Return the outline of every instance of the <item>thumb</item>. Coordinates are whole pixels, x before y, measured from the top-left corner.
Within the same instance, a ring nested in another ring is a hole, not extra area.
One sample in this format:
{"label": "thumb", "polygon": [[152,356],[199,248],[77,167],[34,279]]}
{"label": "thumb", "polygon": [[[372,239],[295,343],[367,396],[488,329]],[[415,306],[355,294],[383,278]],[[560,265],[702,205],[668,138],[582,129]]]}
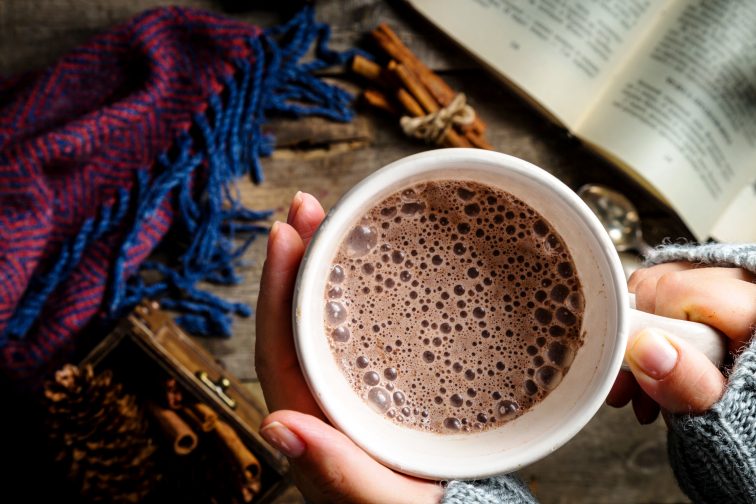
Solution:
{"label": "thumb", "polygon": [[270,444],[290,459],[297,485],[309,500],[315,502],[410,503],[439,502],[443,492],[441,486],[433,482],[418,479],[396,473],[377,462],[342,433],[315,417],[294,411],[280,410],[271,414],[263,421],[260,434]]}
{"label": "thumb", "polygon": [[701,413],[707,410],[722,397],[725,386],[725,377],[706,356],[684,341],[664,331],[652,328],[648,328],[636,334],[629,344],[626,359],[640,387],[665,410],[674,413]]}

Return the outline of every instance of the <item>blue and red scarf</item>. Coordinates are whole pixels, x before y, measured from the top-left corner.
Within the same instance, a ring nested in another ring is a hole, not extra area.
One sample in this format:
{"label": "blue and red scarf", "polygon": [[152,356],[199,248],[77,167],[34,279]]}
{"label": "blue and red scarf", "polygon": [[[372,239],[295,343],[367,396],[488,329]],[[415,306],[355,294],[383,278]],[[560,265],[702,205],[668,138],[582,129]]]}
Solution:
{"label": "blue and red scarf", "polygon": [[[345,122],[351,118],[349,93],[314,78],[312,71],[343,62],[350,56],[327,49],[328,27],[315,21],[312,9],[307,8],[286,24],[266,31],[216,14],[181,8],[160,8],[146,12],[65,55],[51,67],[37,74],[0,82],[0,367],[14,377],[27,377],[74,349],[75,336],[94,321],[113,320],[145,297],[162,299],[163,306],[183,312],[180,322],[194,332],[229,335],[232,314],[249,315],[248,305],[227,301],[196,288],[199,280],[225,284],[239,282],[233,267],[253,237],[266,229],[256,222],[268,214],[243,208],[235,197],[232,181],[249,172],[257,183],[263,178],[259,158],[271,152],[271,140],[260,130],[267,114],[281,112],[297,116],[317,114]],[[145,260],[170,230],[182,248],[172,263]],[[317,58],[302,64],[300,59],[315,42]],[[146,283],[144,271],[152,271],[154,280]]]}

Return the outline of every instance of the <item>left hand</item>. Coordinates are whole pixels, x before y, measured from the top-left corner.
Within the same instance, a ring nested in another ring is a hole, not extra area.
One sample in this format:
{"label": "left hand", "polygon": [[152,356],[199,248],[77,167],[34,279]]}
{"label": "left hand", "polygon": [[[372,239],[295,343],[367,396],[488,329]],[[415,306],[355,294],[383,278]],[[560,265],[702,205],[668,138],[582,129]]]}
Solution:
{"label": "left hand", "polygon": [[[661,409],[671,413],[699,414],[706,411],[722,397],[726,384],[726,379],[717,367],[712,364],[704,354],[676,336],[657,329],[650,328],[631,335],[626,352],[626,359],[633,373],[621,371],[607,399],[609,406],[622,407],[632,400],[635,414],[641,424],[653,423]],[[635,292],[637,309],[668,317],[705,323],[722,331],[729,339],[729,351],[736,353],[750,342],[756,322],[756,285],[752,274],[740,268],[695,267],[692,263],[678,262],[663,264],[636,271],[628,281],[629,292]]]}
{"label": "left hand", "polygon": [[323,209],[315,197],[299,192],[291,203],[287,223],[277,222],[271,227],[257,308],[255,365],[269,410],[273,412],[264,419],[260,432],[263,438],[289,458],[296,484],[310,502],[410,503],[439,502],[444,491],[437,483],[418,479],[394,472],[376,461],[339,431],[331,427],[311,394],[300,369],[294,346],[291,320],[293,291],[297,272],[307,244],[324,217]]}

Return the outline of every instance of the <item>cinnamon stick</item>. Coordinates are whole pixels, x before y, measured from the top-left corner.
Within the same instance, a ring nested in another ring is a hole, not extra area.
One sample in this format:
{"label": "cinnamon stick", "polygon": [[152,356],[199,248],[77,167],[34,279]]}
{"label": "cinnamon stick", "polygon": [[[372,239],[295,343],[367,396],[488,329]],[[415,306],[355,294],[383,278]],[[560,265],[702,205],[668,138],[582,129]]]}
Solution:
{"label": "cinnamon stick", "polygon": [[216,412],[204,403],[199,402],[194,404],[192,408],[194,413],[196,414],[199,420],[202,432],[210,432],[216,427],[219,420]]}
{"label": "cinnamon stick", "polygon": [[161,407],[153,403],[148,403],[147,408],[166,437],[171,443],[175,453],[178,455],[186,455],[190,453],[197,447],[198,439],[195,433],[184,420],[181,419],[175,411]]}
{"label": "cinnamon stick", "polygon": [[[393,58],[406,66],[410,72],[415,74],[428,91],[441,106],[447,106],[453,100],[457,93],[442,79],[424,64],[401,40],[387,24],[381,23],[371,33],[373,37],[381,48]],[[482,120],[477,115],[470,128],[480,135],[485,131],[486,127]]]}
{"label": "cinnamon stick", "polygon": [[436,112],[439,108],[438,104],[426,90],[422,83],[417,80],[415,76],[411,75],[406,66],[393,60],[387,65],[389,70],[412,95],[427,113]]}
{"label": "cinnamon stick", "polygon": [[383,69],[377,64],[357,54],[352,60],[351,67],[352,71],[370,81],[383,86],[387,86],[388,84],[386,76]]}
{"label": "cinnamon stick", "polygon": [[419,103],[415,99],[409,92],[402,88],[399,88],[396,93],[396,97],[405,109],[408,114],[413,117],[420,117],[425,115],[423,110]]}
{"label": "cinnamon stick", "polygon": [[226,423],[218,420],[213,431],[228,450],[234,460],[238,465],[245,477],[247,481],[260,480],[261,467],[259,461],[243,443],[234,429]]}
{"label": "cinnamon stick", "polygon": [[394,105],[385,94],[380,91],[373,89],[365,89],[361,96],[364,102],[373,107],[384,111],[393,116],[398,116],[399,112]]}

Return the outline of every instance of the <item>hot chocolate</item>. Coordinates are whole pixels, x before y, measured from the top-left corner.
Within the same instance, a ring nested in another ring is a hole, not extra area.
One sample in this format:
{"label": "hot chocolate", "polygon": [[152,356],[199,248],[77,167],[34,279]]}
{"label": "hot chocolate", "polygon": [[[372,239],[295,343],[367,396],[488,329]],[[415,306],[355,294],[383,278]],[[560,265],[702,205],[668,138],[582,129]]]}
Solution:
{"label": "hot chocolate", "polygon": [[496,427],[519,416],[545,398],[559,384],[582,343],[583,291],[570,253],[553,227],[527,204],[504,191],[472,181],[440,180],[408,187],[384,199],[355,223],[334,257],[324,295],[325,326],[334,357],[356,393],[386,417],[409,427],[443,433],[478,430]]}

